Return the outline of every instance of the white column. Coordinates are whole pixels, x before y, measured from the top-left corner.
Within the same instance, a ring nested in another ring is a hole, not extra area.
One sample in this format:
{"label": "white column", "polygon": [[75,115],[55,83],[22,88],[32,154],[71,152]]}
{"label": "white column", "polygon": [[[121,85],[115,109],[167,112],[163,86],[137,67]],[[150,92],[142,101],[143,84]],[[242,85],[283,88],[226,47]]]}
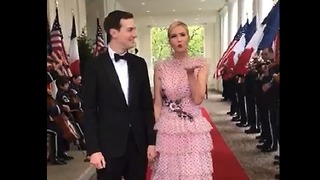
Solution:
{"label": "white column", "polygon": [[228,38],[229,36],[228,42],[231,42],[236,33],[239,26],[238,25],[238,8],[237,1],[229,1],[227,5],[228,5]]}
{"label": "white column", "polygon": [[273,6],[274,5],[273,0],[257,0],[258,2],[258,19],[260,24],[263,20],[268,14]]}
{"label": "white column", "polygon": [[87,22],[86,17],[86,13],[82,13],[85,12],[86,12],[86,5],[85,0],[77,0],[78,14],[79,18],[77,19],[79,19],[77,28],[78,32],[77,34],[79,37],[82,32],[82,29],[86,27]]}
{"label": "white column", "polygon": [[220,54],[222,54],[225,50],[228,47],[226,47],[228,44],[228,15],[227,8],[226,6],[219,12],[220,24]]}
{"label": "white column", "polygon": [[256,16],[258,16],[258,0],[254,0],[252,1],[252,5],[253,9],[252,7],[253,11],[253,17]]}
{"label": "white column", "polygon": [[246,21],[247,18],[245,10],[245,0],[238,0],[238,28],[241,24],[242,26]]}
{"label": "white column", "polygon": [[242,25],[246,23],[247,19],[248,19],[250,23],[253,17],[253,0],[238,0],[238,25],[239,27],[241,23]]}
{"label": "white column", "polygon": [[253,17],[253,0],[245,0],[245,11],[246,15],[245,19],[247,19],[248,17],[250,23]]}
{"label": "white column", "polygon": [[222,48],[222,53],[226,50],[229,43],[229,22],[228,24],[229,20],[229,16],[228,12],[225,12],[223,18],[223,38],[222,43],[223,41]]}
{"label": "white column", "polygon": [[95,40],[96,31],[97,25],[96,20],[98,16],[99,18],[100,24],[104,32],[103,24],[106,13],[106,2],[102,1],[94,0],[91,1],[86,1],[86,7],[87,25],[87,32],[88,38]]}

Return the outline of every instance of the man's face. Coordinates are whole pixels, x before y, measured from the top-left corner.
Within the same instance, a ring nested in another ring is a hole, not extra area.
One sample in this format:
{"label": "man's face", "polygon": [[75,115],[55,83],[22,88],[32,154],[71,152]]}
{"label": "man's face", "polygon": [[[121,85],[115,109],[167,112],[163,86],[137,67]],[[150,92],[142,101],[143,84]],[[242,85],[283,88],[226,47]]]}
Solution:
{"label": "man's face", "polygon": [[81,83],[82,78],[83,77],[79,76],[75,79],[73,79],[73,83],[77,85],[80,85]]}
{"label": "man's face", "polygon": [[135,43],[135,41],[134,41],[137,36],[136,27],[133,19],[121,19],[120,23],[121,27],[119,31],[115,30],[116,29],[111,29],[110,32],[113,37],[114,40],[125,49],[130,49],[134,47]]}
{"label": "man's face", "polygon": [[266,61],[266,60],[270,60],[274,58],[274,53],[268,51],[270,50],[267,48],[263,49],[263,50],[261,54],[261,58]]}

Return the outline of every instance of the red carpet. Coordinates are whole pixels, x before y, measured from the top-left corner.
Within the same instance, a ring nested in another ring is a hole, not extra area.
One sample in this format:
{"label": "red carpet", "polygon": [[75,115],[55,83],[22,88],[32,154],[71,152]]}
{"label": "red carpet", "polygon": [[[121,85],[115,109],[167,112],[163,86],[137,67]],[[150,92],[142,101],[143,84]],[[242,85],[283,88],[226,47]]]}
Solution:
{"label": "red carpet", "polygon": [[214,148],[213,152],[214,168],[214,180],[249,180],[249,178],[230,149],[229,148],[220,134],[210,117],[206,109],[202,108],[202,110],[203,116],[207,118],[207,119],[213,127],[213,131],[211,133],[213,136]]}
{"label": "red carpet", "polygon": [[[214,175],[214,180],[249,180],[249,178],[246,174],[244,170],[241,166],[238,161],[229,148],[215,126],[208,113],[204,108],[202,108],[202,112],[204,117],[208,120],[213,127],[213,129],[211,133],[213,137],[214,147],[213,153]],[[150,180],[151,174],[152,173],[150,169],[148,167],[147,176],[146,180]]]}

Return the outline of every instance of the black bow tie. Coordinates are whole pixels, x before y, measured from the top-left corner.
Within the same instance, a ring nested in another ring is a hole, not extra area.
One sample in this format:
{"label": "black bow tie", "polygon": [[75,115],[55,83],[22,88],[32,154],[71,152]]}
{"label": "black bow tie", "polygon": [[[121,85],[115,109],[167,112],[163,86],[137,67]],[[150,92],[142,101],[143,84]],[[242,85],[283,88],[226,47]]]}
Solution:
{"label": "black bow tie", "polygon": [[123,54],[125,55],[120,55],[115,53],[114,56],[115,62],[118,62],[120,59],[127,60],[128,56],[128,53]]}

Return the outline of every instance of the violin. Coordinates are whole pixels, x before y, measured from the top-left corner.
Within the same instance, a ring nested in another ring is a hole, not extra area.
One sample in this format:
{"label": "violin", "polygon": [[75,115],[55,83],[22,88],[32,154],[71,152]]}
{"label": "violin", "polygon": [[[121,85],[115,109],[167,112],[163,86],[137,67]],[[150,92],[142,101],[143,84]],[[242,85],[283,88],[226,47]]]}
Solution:
{"label": "violin", "polygon": [[[61,129],[62,130],[64,139],[71,143],[72,142],[73,142],[76,140],[80,139],[80,135],[77,132],[75,128],[68,118],[64,113],[65,112],[62,112],[58,115],[51,118],[54,120],[54,121]],[[56,100],[51,95],[47,93],[47,106],[52,107],[56,106],[57,104]]]}

